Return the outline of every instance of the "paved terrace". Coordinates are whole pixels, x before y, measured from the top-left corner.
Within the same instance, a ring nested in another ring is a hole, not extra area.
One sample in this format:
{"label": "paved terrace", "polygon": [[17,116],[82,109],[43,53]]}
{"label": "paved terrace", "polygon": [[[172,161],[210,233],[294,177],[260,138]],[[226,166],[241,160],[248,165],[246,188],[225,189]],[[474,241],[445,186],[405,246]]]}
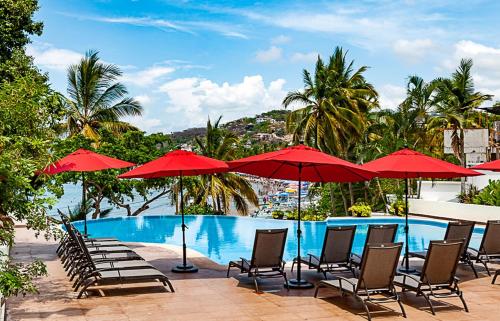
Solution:
{"label": "paved terrace", "polygon": [[[158,246],[146,246],[138,244],[130,244],[138,253],[170,277],[175,288],[176,293],[169,293],[163,287],[127,286],[103,291],[104,297],[94,295],[88,298],[77,299],[55,253],[56,243],[46,241],[42,238],[36,239],[33,233],[18,227],[17,232],[17,245],[12,251],[13,258],[18,261],[30,260],[35,257],[41,258],[47,263],[49,276],[39,279],[37,283],[40,289],[40,294],[10,299],[8,303],[8,320],[65,320],[69,321],[98,320],[102,321],[141,320],[238,320],[242,321],[249,320],[366,320],[362,306],[350,297],[340,297],[336,292],[326,289],[321,293],[329,298],[313,299],[313,290],[284,290],[279,280],[266,280],[262,282],[264,293],[255,294],[252,281],[241,276],[225,278],[225,267],[216,264],[204,257],[198,257],[191,260],[200,267],[200,273],[189,275],[178,275],[170,272],[171,267],[179,261],[178,251]],[[445,303],[435,303],[440,306],[436,317],[432,316],[422,298],[416,298],[414,294],[402,294],[409,320],[500,320],[500,285],[490,285],[491,278],[484,273],[479,279],[471,279],[472,272],[459,268],[459,275],[462,280],[461,286],[471,313],[464,312],[458,299],[447,299]],[[374,320],[405,320],[400,314],[395,302],[381,307],[371,305]],[[307,271],[304,276],[310,280],[318,280],[318,276],[315,272]]]}

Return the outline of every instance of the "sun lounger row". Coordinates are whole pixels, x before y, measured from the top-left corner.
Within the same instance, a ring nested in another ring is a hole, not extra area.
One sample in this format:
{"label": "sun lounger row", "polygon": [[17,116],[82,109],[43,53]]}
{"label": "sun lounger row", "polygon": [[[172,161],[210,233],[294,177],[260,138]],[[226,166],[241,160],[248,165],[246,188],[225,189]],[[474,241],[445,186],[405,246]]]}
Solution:
{"label": "sun lounger row", "polygon": [[67,235],[62,241],[57,252],[71,281],[74,280],[73,287],[74,291],[78,293],[78,299],[90,288],[112,285],[151,282],[159,282],[173,292],[173,287],[168,278],[131,249],[114,239],[92,239],[86,238],[75,229],[64,214],[60,213],[62,221],[65,227]]}
{"label": "sun lounger row", "polygon": [[[500,221],[488,221],[479,250],[468,247],[475,224],[467,222],[450,222],[447,228],[445,240],[431,241],[426,252],[411,253],[411,257],[425,259],[422,269],[416,276],[397,272],[397,266],[401,255],[402,243],[394,243],[398,226],[394,224],[378,225],[369,225],[363,256],[351,254],[356,226],[337,226],[327,227],[320,257],[310,254],[300,258],[295,258],[292,264],[292,269],[297,264],[303,264],[322,273],[325,279],[317,283],[315,297],[321,288],[336,288],[342,295],[349,294],[361,301],[369,319],[371,318],[367,303],[377,303],[395,301],[399,304],[404,317],[405,311],[395,286],[399,287],[404,291],[411,291],[424,298],[434,315],[435,311],[430,298],[445,298],[456,297],[460,299],[466,311],[468,311],[456,274],[458,264],[462,262],[470,266],[477,278],[477,272],[473,265],[474,262],[482,264],[490,276],[488,263],[500,259]],[[231,269],[236,268],[253,279],[258,292],[258,278],[275,277],[283,277],[286,287],[288,283],[283,258],[287,229],[272,229],[270,230],[257,230],[251,259],[242,259],[229,262],[227,273],[228,278]],[[336,274],[350,272],[355,277],[347,278]],[[327,273],[336,275],[335,279],[327,281]],[[493,284],[500,273],[498,269],[492,281]]]}

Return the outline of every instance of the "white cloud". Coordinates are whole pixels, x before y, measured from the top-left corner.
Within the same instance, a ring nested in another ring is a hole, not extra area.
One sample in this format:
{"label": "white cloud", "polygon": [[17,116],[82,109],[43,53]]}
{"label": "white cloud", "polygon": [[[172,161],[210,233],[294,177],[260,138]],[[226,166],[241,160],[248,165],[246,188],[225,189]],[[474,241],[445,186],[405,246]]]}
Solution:
{"label": "white cloud", "polygon": [[146,69],[137,72],[129,73],[125,73],[122,78],[123,81],[129,83],[142,87],[149,86],[160,80],[166,76],[174,72],[175,68],[168,66],[153,66]]}
{"label": "white cloud", "polygon": [[219,84],[207,79],[194,77],[176,79],[166,83],[160,87],[160,91],[166,94],[168,98],[168,103],[166,109],[169,128],[177,130],[193,126],[204,126],[208,116],[214,119],[222,114],[225,122],[248,115],[252,115],[280,107],[282,99],[286,94],[283,88],[285,83],[284,79],[278,79],[271,82],[266,86],[261,75],[246,76],[241,83],[230,84],[226,82]]}
{"label": "white cloud", "polygon": [[433,49],[435,46],[434,42],[430,39],[415,39],[411,40],[401,39],[394,42],[393,49],[397,55],[398,55],[404,60],[411,63],[416,63],[420,61],[424,58],[429,55],[429,51]]}
{"label": "white cloud", "polygon": [[474,63],[472,71],[476,89],[484,93],[491,94],[495,94],[497,100],[500,96],[500,48],[492,47],[468,40],[461,40],[454,45],[454,49],[449,58],[444,60],[442,64],[443,69],[449,72],[453,71],[458,67],[459,63],[462,58],[472,58]]}
{"label": "white cloud", "polygon": [[71,50],[65,49],[56,48],[49,44],[40,44],[34,45],[32,44],[27,46],[27,54],[34,57],[35,64],[40,67],[48,69],[61,71],[65,71],[70,65],[78,63],[83,56],[82,54]]}
{"label": "white cloud", "polygon": [[143,105],[148,104],[152,101],[152,98],[150,96],[146,95],[138,95],[133,98],[139,102],[139,103]]}
{"label": "white cloud", "polygon": [[311,52],[305,53],[295,52],[290,58],[290,60],[293,62],[303,62],[307,63],[316,62],[318,57],[318,53],[316,52]]}
{"label": "white cloud", "polygon": [[287,36],[283,35],[280,35],[271,39],[271,44],[275,45],[279,45],[283,44],[288,43],[291,41],[291,38]]}
{"label": "white cloud", "polygon": [[129,25],[156,28],[168,32],[177,31],[195,35],[199,31],[208,31],[217,33],[227,37],[233,38],[248,39],[248,36],[241,31],[239,26],[220,22],[196,20],[178,20],[155,19],[150,17],[132,16],[113,17],[97,16],[84,16],[68,13],[63,14],[67,16],[76,17],[80,19],[117,24],[125,24]]}
{"label": "white cloud", "polygon": [[403,87],[390,84],[386,84],[378,88],[379,96],[379,101],[381,109],[396,109],[400,103],[404,100],[406,93],[406,89]]}
{"label": "white cloud", "polygon": [[275,61],[281,59],[282,55],[282,49],[278,47],[272,45],[269,49],[265,50],[258,51],[255,56],[256,61],[266,63],[264,62],[268,62]]}

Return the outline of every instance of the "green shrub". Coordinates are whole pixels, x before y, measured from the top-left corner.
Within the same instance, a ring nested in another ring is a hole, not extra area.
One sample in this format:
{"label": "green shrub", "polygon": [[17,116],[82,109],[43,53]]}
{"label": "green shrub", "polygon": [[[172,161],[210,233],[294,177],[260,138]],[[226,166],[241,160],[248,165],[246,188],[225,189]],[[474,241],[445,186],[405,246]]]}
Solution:
{"label": "green shrub", "polygon": [[222,214],[217,212],[213,209],[211,205],[191,204],[184,209],[185,214],[200,215],[212,215],[217,214],[215,215]]}
{"label": "green shrub", "polygon": [[401,199],[398,199],[390,205],[389,209],[389,213],[393,215],[400,216],[404,216],[405,214],[405,201]]}
{"label": "green shrub", "polygon": [[371,206],[363,202],[358,202],[351,206],[348,210],[353,216],[362,217],[370,217],[372,211]]}
{"label": "green shrub", "polygon": [[474,199],[480,192],[477,188],[476,186],[472,185],[468,190],[463,193],[459,194],[458,197],[460,203],[470,204],[474,203]]}
{"label": "green shrub", "polygon": [[500,180],[495,180],[497,181],[490,180],[488,185],[478,194],[474,197],[473,202],[475,204],[495,206],[500,206]]}
{"label": "green shrub", "polygon": [[275,219],[283,219],[283,218],[285,214],[285,212],[281,210],[275,210],[273,211],[272,212],[272,217]]}

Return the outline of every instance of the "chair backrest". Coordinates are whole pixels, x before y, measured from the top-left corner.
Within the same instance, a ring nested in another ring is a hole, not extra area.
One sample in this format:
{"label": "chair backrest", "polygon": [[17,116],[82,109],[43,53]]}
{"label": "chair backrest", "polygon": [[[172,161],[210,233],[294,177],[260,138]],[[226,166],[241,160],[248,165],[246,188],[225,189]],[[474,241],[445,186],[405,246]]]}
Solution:
{"label": "chair backrest", "polygon": [[397,234],[398,224],[388,224],[376,225],[370,224],[368,228],[367,236],[365,244],[373,244],[394,243]]}
{"label": "chair backrest", "polygon": [[393,288],[393,282],[402,249],[403,243],[399,242],[400,243],[388,243],[366,244],[362,257],[360,274],[357,286],[356,291],[370,290],[374,290],[378,289],[383,290],[387,289],[388,290]]}
{"label": "chair backrest", "polygon": [[448,223],[447,229],[445,235],[444,240],[464,240],[463,244],[462,255],[465,254],[469,245],[470,241],[474,228],[475,223],[467,221],[453,221]]}
{"label": "chair backrest", "polygon": [[250,261],[251,267],[265,268],[274,267],[280,267],[282,263],[286,238],[288,229],[257,229],[256,231],[251,263]]}
{"label": "chair backrest", "polygon": [[427,252],[426,259],[423,266],[421,276],[421,281],[426,284],[435,285],[451,285],[453,281],[464,244],[464,240],[444,240],[440,241],[430,241],[430,245]]}
{"label": "chair backrest", "polygon": [[479,250],[481,254],[496,255],[500,255],[500,220],[491,220],[487,222],[487,224],[483,236]]}
{"label": "chair backrest", "polygon": [[327,263],[327,264],[334,263],[339,263],[348,262],[350,258],[351,254],[352,246],[356,230],[356,226],[328,226],[326,230],[321,254],[320,259],[320,264]]}
{"label": "chair backrest", "polygon": [[79,247],[79,248],[83,255],[85,260],[87,261],[89,265],[92,270],[96,270],[96,267],[88,250],[85,244],[85,242],[81,233],[77,232],[76,233],[77,242]]}

